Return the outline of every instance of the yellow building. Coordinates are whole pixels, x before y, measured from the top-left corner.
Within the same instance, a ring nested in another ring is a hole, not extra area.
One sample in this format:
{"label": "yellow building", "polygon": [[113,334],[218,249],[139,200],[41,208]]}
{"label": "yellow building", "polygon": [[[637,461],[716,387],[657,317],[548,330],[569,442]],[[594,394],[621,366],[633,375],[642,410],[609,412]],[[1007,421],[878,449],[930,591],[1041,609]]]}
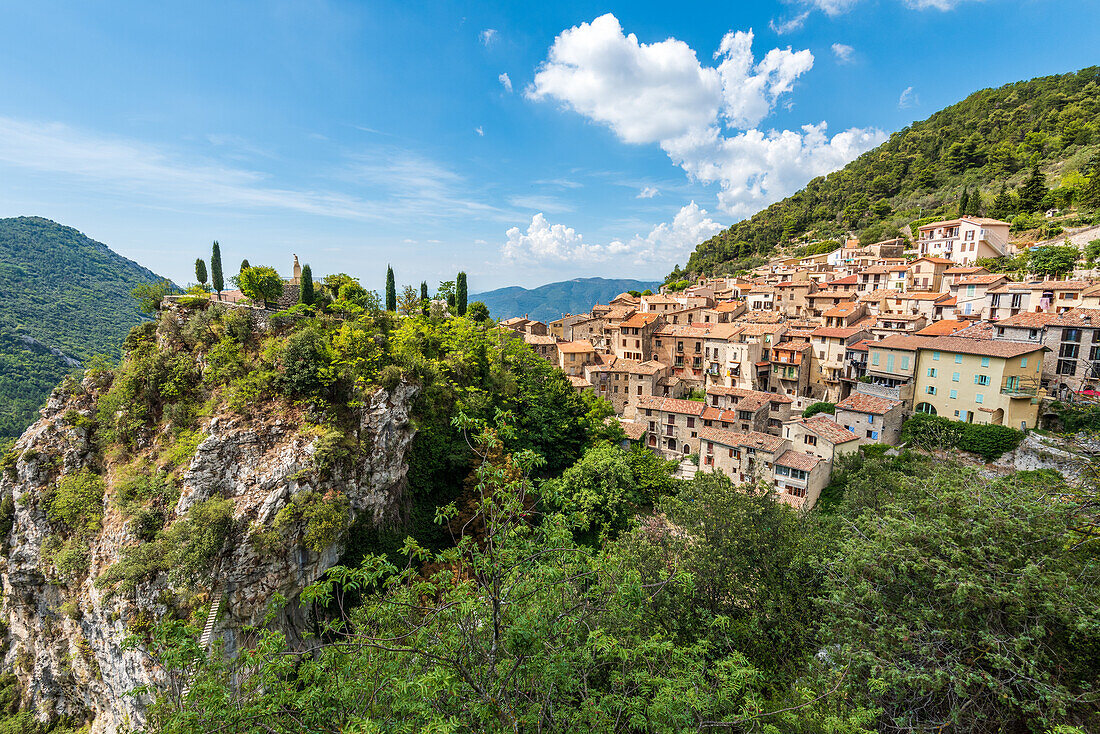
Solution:
{"label": "yellow building", "polygon": [[1042,361],[1046,348],[1038,344],[947,336],[943,337],[893,337],[868,346],[873,352],[879,343],[893,352],[907,351],[913,354],[913,388],[912,403],[915,411],[973,423],[998,424],[1020,429],[1035,427],[1039,410],[1038,400]]}

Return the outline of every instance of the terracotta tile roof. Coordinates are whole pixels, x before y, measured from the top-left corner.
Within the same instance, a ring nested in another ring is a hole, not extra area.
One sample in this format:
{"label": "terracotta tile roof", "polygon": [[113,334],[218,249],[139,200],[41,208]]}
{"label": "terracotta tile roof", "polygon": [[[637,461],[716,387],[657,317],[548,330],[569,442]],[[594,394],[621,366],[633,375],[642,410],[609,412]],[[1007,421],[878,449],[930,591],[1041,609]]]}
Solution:
{"label": "terracotta tile roof", "polygon": [[802,352],[810,349],[811,345],[808,343],[801,343],[786,341],[784,341],[773,345],[773,351],[781,350],[786,351]]}
{"label": "terracotta tile roof", "polygon": [[885,348],[900,349],[911,351],[922,349],[1003,358],[1010,358],[1045,349],[1039,345],[1016,342],[953,336],[929,337],[899,335],[886,338],[874,344]]}
{"label": "terracotta tile roof", "polygon": [[861,294],[858,298],[858,301],[863,302],[880,301],[883,299],[888,298],[900,292],[898,291],[887,289],[877,289],[866,293]]}
{"label": "terracotta tile roof", "polygon": [[820,327],[812,331],[812,335],[815,336],[830,338],[838,338],[845,339],[864,330],[862,327],[854,326],[845,328],[839,327]]}
{"label": "terracotta tile roof", "polygon": [[1080,308],[1075,308],[1061,314],[1049,323],[1053,326],[1079,327],[1083,326],[1100,327],[1100,310]]}
{"label": "terracotta tile roof", "polygon": [[989,274],[977,274],[968,276],[960,279],[957,283],[958,286],[971,285],[987,285],[999,282],[999,281],[1008,279],[1006,275],[994,273]]}
{"label": "terracotta tile roof", "polygon": [[642,296],[640,300],[644,303],[653,303],[672,304],[679,303],[675,299],[662,294],[655,294],[648,296]]}
{"label": "terracotta tile roof", "polygon": [[641,440],[646,432],[646,425],[643,423],[628,422],[620,420],[620,425],[628,438],[632,440]]}
{"label": "terracotta tile roof", "polygon": [[523,336],[524,341],[528,344],[537,345],[557,345],[557,339],[553,336],[542,336],[525,333]]}
{"label": "terracotta tile roof", "polygon": [[858,351],[867,351],[869,343],[870,343],[874,340],[866,340],[866,339],[854,343],[845,347],[848,349]]}
{"label": "terracotta tile roof", "polygon": [[840,317],[852,314],[855,311],[859,310],[859,304],[851,300],[850,302],[842,303],[827,310],[822,315],[826,317]]}
{"label": "terracotta tile roof", "polygon": [[826,285],[830,286],[849,285],[856,285],[858,277],[855,273],[842,278],[826,282]]}
{"label": "terracotta tile roof", "polygon": [[952,297],[945,300],[936,302],[936,305],[943,306],[957,306],[957,297]]}
{"label": "terracotta tile roof", "polygon": [[568,376],[569,380],[575,388],[592,388],[593,386],[589,381],[582,377],[576,376]]}
{"label": "terracotta tile roof", "polygon": [[971,326],[972,322],[963,320],[939,320],[931,323],[914,333],[919,336],[943,336],[948,335]]}
{"label": "terracotta tile roof", "polygon": [[785,445],[786,441],[782,438],[754,431],[738,432],[714,428],[705,427],[699,430],[700,439],[730,447],[742,447],[758,449],[771,453],[775,453]]}
{"label": "terracotta tile roof", "polygon": [[721,313],[732,312],[740,308],[744,305],[743,301],[732,300],[728,301],[724,301],[717,304],[713,309]]}
{"label": "terracotta tile roof", "polygon": [[835,298],[843,300],[851,300],[855,294],[849,291],[843,291],[835,289],[824,289],[813,293],[807,294],[806,299]]}
{"label": "terracotta tile roof", "polygon": [[1090,281],[1044,281],[1029,283],[1030,290],[1083,290],[1093,285]]}
{"label": "terracotta tile roof", "polygon": [[803,453],[792,450],[788,450],[775,460],[775,464],[808,472],[813,470],[822,460],[816,457]]}
{"label": "terracotta tile roof", "polygon": [[608,371],[619,372],[630,374],[649,375],[657,374],[664,369],[664,365],[658,362],[651,361],[641,362],[633,360],[621,359],[615,359],[613,363],[608,367]]}
{"label": "terracotta tile roof", "polygon": [[955,267],[947,268],[944,272],[944,274],[970,274],[982,272],[987,272],[985,268],[977,266],[957,266]]}
{"label": "terracotta tile roof", "polygon": [[707,339],[727,340],[737,335],[743,331],[745,325],[736,323],[722,323],[720,324],[713,324],[707,335]]}
{"label": "terracotta tile roof", "polygon": [[770,323],[748,323],[743,325],[744,327],[741,333],[747,336],[761,336],[767,334],[773,334],[786,329],[786,324]]}
{"label": "terracotta tile roof", "polygon": [[948,336],[972,339],[993,339],[996,327],[990,322],[979,321],[973,323],[969,326],[954,333]]}
{"label": "terracotta tile roof", "polygon": [[799,419],[794,422],[799,422],[806,428],[822,438],[836,444],[846,443],[853,440],[858,440],[858,436],[842,426],[831,418],[823,414],[817,414],[808,419]]}
{"label": "terracotta tile roof", "polygon": [[932,229],[949,225],[957,225],[964,221],[971,223],[982,225],[989,224],[995,224],[1011,226],[1009,223],[990,218],[965,216],[956,219],[939,221],[919,226],[919,230]]}
{"label": "terracotta tile roof", "polygon": [[948,258],[943,258],[931,256],[924,256],[914,260],[913,264],[922,260],[930,262],[937,264],[950,264],[954,262],[954,261]]}
{"label": "terracotta tile roof", "polygon": [[587,341],[573,341],[571,342],[564,342],[557,345],[560,352],[571,353],[595,352],[593,345]]}
{"label": "terracotta tile roof", "polygon": [[1022,312],[1012,316],[1001,319],[995,322],[997,326],[1017,327],[1026,328],[1041,328],[1058,317],[1060,315],[1049,312],[1038,313]]}
{"label": "terracotta tile roof", "polygon": [[633,306],[613,306],[604,317],[610,321],[622,321],[629,318],[636,312],[636,308]]}
{"label": "terracotta tile roof", "polygon": [[776,324],[780,323],[784,320],[782,315],[774,311],[754,310],[750,310],[738,317],[737,321],[743,323],[772,324]]}
{"label": "terracotta tile roof", "polygon": [[507,319],[500,322],[502,326],[507,326],[509,327],[517,325],[522,325],[528,323],[529,319],[522,317],[513,317],[508,319]]}
{"label": "terracotta tile roof", "polygon": [[856,392],[836,404],[836,408],[851,411],[870,414],[883,415],[895,408],[905,404],[901,401]]}
{"label": "terracotta tile roof", "polygon": [[639,409],[648,409],[697,416],[701,416],[706,408],[703,402],[653,396],[641,396],[637,404]]}
{"label": "terracotta tile roof", "polygon": [[639,328],[644,328],[651,324],[662,316],[656,313],[645,313],[637,312],[619,324],[620,327]]}
{"label": "terracotta tile roof", "polygon": [[949,294],[945,293],[913,292],[900,292],[898,296],[901,300],[924,301],[937,301],[949,298]]}

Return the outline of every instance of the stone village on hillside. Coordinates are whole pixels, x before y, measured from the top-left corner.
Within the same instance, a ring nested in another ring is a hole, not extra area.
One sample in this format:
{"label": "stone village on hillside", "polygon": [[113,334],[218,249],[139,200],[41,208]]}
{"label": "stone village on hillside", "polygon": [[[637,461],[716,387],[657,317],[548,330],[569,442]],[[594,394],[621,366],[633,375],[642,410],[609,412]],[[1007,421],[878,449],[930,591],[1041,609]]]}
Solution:
{"label": "stone village on hillside", "polygon": [[[591,391],[611,402],[628,437],[664,456],[706,470],[720,470],[737,480],[771,482],[779,498],[797,507],[811,508],[829,479],[834,459],[869,443],[899,444],[904,418],[918,412],[974,423],[997,424],[1024,430],[1038,426],[1043,400],[1081,398],[1100,382],[1100,278],[1018,281],[975,265],[976,259],[1011,254],[1008,223],[976,216],[921,225],[913,250],[900,238],[862,247],[855,240],[828,254],[775,260],[743,277],[702,278],[680,291],[637,296],[624,293],[584,314],[567,314],[548,324],[519,317],[503,321],[539,354],[566,373],[578,391]],[[835,413],[801,417],[804,409],[817,401],[835,402]]]}

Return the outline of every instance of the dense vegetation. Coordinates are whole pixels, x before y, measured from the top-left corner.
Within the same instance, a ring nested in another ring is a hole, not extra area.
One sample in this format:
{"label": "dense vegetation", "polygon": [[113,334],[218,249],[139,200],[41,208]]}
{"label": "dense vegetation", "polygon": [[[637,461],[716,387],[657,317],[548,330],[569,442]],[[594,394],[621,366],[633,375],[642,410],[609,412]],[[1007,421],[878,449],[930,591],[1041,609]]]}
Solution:
{"label": "dense vegetation", "polygon": [[810,181],[804,189],[699,244],[682,272],[677,267],[667,280],[678,280],[682,273],[724,274],[751,267],[777,248],[804,240],[840,239],[855,231],[865,244],[900,235],[911,237],[910,223],[958,215],[960,207],[968,214],[983,214],[1013,221],[1019,230],[1039,227],[1042,220],[1031,215],[1049,207],[1094,212],[1100,205],[1100,171],[1096,170],[1100,139],[1100,67],[1091,67],[1075,73],[1039,78],[975,92],[964,100],[891,135],[889,140],[836,172]]}
{"label": "dense vegetation", "polygon": [[[236,660],[200,656],[193,640],[198,630],[181,621],[161,624],[152,633],[159,663],[180,671],[199,664],[202,672],[186,700],[162,692],[154,707],[153,728],[161,732],[250,731],[258,720],[271,732],[353,731],[742,732],[1008,731],[1082,734],[1100,727],[1100,625],[1097,548],[1078,529],[1079,506],[1061,500],[1062,481],[1054,472],[1020,473],[993,482],[967,468],[908,453],[892,458],[872,449],[844,460],[844,489],[825,512],[800,514],[774,499],[765,487],[737,487],[722,475],[700,473],[689,483],[663,478],[656,494],[643,489],[661,470],[643,472],[644,484],[627,479],[631,454],[605,444],[594,444],[560,483],[536,480],[542,460],[533,450],[505,451],[513,426],[459,418],[479,453],[471,505],[439,508],[440,523],[462,516],[479,531],[460,537],[456,546],[434,551],[410,536],[399,557],[367,556],[359,565],[337,567],[306,593],[306,602],[328,610],[325,625],[309,653],[294,653],[280,632],[262,628],[257,643]],[[606,522],[595,538],[590,511],[571,512],[575,488],[585,488],[582,508],[595,508],[637,489],[626,506],[639,511],[626,526]]]}
{"label": "dense vegetation", "polygon": [[18,436],[32,420],[50,392],[73,367],[99,353],[117,357],[122,340],[130,328],[144,318],[129,293],[136,285],[160,280],[155,274],[68,227],[37,217],[0,219],[0,438]]}
{"label": "dense vegetation", "polygon": [[478,294],[473,294],[469,297],[484,302],[495,317],[503,319],[516,316],[525,316],[546,322],[560,318],[564,313],[587,313],[596,302],[605,304],[620,293],[634,291],[655,290],[660,283],[625,279],[578,278],[567,281],[556,282],[530,289],[512,286]]}

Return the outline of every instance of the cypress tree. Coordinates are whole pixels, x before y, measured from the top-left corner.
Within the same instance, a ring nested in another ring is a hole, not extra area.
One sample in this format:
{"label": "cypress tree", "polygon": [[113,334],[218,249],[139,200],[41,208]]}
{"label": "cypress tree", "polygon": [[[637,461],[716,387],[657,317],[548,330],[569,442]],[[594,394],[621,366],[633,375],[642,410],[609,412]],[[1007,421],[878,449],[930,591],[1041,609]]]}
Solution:
{"label": "cypress tree", "polygon": [[430,299],[429,298],[428,286],[426,281],[422,281],[420,288],[420,296],[422,300]]}
{"label": "cypress tree", "polygon": [[314,287],[310,265],[306,264],[301,271],[300,283],[299,302],[308,305],[312,305],[314,300]]}
{"label": "cypress tree", "polygon": [[213,241],[212,254],[210,263],[211,277],[213,289],[220,295],[224,288],[224,284],[220,246],[218,241]]}
{"label": "cypress tree", "polygon": [[969,203],[969,197],[968,190],[964,188],[958,202],[958,211],[957,216],[961,217],[966,214]]}
{"label": "cypress tree", "polygon": [[1021,211],[1030,213],[1037,211],[1048,192],[1045,182],[1045,178],[1037,165],[1032,168],[1031,174],[1021,187],[1019,194],[1019,207]]}
{"label": "cypress tree", "polygon": [[197,258],[195,262],[195,274],[197,283],[205,286],[208,280],[208,275],[205,262],[201,258]]}
{"label": "cypress tree", "polygon": [[243,259],[240,266],[240,271],[238,272],[242,272],[244,271],[250,267],[249,261],[247,259]]}
{"label": "cypress tree", "polygon": [[981,216],[982,200],[980,190],[976,190],[970,197],[968,201],[968,205],[965,214],[973,216]]}
{"label": "cypress tree", "polygon": [[397,303],[396,296],[396,288],[394,274],[392,266],[387,266],[385,301],[387,311],[396,312]]}
{"label": "cypress tree", "polygon": [[422,315],[426,317],[430,315],[430,301],[427,282],[423,280],[420,287],[421,299],[421,307]]}
{"label": "cypress tree", "polygon": [[458,316],[465,316],[467,309],[467,277],[465,272],[458,272],[456,279],[456,312]]}

